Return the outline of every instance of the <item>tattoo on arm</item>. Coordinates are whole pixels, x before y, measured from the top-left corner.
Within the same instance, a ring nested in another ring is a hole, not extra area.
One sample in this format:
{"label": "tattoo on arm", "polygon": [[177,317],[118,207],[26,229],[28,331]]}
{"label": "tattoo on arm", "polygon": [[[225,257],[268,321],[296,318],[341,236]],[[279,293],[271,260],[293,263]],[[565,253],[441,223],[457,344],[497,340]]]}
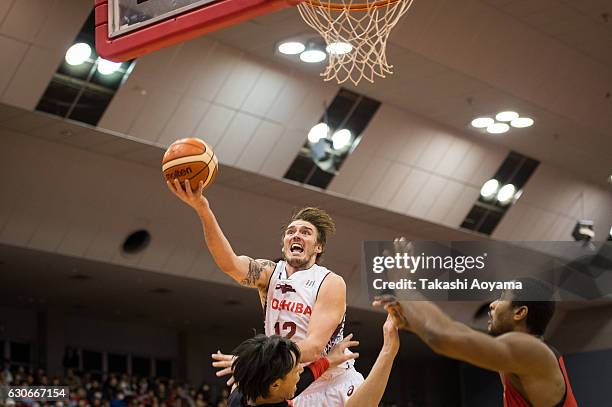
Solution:
{"label": "tattoo on arm", "polygon": [[249,259],[249,269],[246,276],[239,284],[249,287],[254,287],[258,284],[262,274],[266,268],[275,268],[277,263],[267,260],[259,260]]}

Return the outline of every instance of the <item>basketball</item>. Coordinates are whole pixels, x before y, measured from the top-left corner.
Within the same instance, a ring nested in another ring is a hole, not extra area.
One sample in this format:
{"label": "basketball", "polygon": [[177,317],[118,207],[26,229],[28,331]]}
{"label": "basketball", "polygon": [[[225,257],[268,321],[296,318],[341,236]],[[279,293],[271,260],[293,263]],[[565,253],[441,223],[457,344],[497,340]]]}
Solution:
{"label": "basketball", "polygon": [[192,190],[196,190],[200,181],[204,182],[204,189],[214,182],[218,171],[218,161],[212,149],[207,143],[200,139],[196,138],[185,138],[176,141],[170,145],[163,156],[162,165],[162,169],[164,176],[168,181],[172,182],[177,179],[184,185],[185,180],[189,180]]}

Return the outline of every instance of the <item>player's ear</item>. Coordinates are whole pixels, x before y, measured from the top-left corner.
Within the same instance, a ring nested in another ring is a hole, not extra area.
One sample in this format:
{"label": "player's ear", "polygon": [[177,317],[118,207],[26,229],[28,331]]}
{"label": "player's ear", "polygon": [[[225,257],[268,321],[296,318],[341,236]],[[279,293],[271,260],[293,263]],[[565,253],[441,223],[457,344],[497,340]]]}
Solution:
{"label": "player's ear", "polygon": [[274,381],[270,387],[269,392],[272,394],[276,393],[279,389],[281,385],[282,381],[282,379],[278,379]]}
{"label": "player's ear", "polygon": [[526,306],[521,306],[519,307],[515,308],[513,318],[516,321],[526,320],[528,312],[528,307]]}
{"label": "player's ear", "polygon": [[315,246],[315,253],[322,253],[323,251],[323,245],[321,243],[317,243]]}

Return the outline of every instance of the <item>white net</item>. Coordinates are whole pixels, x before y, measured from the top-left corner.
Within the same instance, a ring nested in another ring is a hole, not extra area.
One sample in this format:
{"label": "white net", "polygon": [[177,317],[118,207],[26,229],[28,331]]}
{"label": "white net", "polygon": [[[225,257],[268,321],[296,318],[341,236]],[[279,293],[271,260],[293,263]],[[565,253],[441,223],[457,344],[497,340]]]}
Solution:
{"label": "white net", "polygon": [[392,73],[393,66],[387,62],[386,53],[387,40],[392,29],[403,15],[407,12],[413,0],[343,0],[327,1],[305,0],[296,6],[305,22],[321,34],[325,41],[329,57],[327,67],[321,75],[327,81],[334,79],[340,84],[349,80],[356,85],[363,79],[373,82],[375,77],[383,78],[388,74]]}

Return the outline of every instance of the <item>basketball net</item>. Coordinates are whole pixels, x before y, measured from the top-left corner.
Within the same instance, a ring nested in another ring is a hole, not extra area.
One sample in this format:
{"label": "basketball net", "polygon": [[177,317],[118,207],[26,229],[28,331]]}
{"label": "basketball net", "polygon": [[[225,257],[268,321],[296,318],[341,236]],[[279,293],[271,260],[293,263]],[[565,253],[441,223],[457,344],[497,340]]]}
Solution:
{"label": "basketball net", "polygon": [[[363,78],[372,83],[375,77],[385,78],[386,74],[392,74],[393,66],[387,62],[386,53],[386,47],[389,34],[398,21],[408,10],[414,0],[339,0],[331,1],[303,0],[297,7],[302,17],[309,26],[318,31],[325,41],[329,57],[327,67],[321,75],[326,82],[335,78],[340,85],[348,80],[357,85]],[[339,51],[346,51],[350,47],[350,51],[343,53]],[[351,44],[342,46],[333,44]]]}

